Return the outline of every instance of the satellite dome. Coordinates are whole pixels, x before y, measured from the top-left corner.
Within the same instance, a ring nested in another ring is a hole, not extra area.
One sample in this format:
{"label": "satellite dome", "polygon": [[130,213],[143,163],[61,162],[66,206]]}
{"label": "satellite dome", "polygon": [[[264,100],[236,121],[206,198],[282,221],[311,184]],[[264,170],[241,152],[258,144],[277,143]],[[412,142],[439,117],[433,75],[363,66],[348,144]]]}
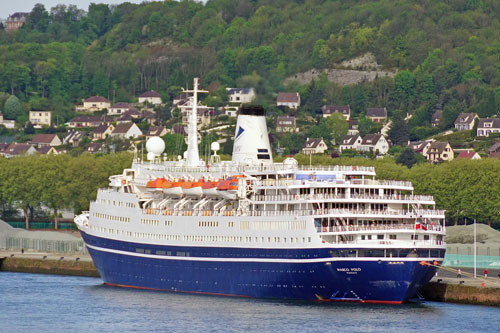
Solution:
{"label": "satellite dome", "polygon": [[148,152],[147,155],[147,159],[150,161],[154,160],[157,155],[153,152]]}
{"label": "satellite dome", "polygon": [[216,151],[220,150],[220,144],[216,141],[214,142],[212,142],[211,146],[211,150]]}
{"label": "satellite dome", "polygon": [[156,136],[154,136],[149,139],[146,143],[146,148],[148,152],[149,153],[153,153],[156,155],[161,155],[165,149],[165,143],[160,137]]}

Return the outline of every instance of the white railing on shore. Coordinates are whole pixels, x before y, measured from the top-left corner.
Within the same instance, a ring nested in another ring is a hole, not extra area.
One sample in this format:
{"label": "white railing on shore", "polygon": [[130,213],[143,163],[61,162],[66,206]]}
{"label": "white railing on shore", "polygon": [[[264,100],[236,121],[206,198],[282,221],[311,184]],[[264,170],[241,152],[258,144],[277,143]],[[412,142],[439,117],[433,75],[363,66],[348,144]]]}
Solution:
{"label": "white railing on shore", "polygon": [[252,201],[280,201],[303,200],[319,200],[323,201],[328,200],[341,200],[345,199],[366,200],[384,200],[407,201],[430,201],[434,202],[433,196],[427,195],[352,195],[349,197],[345,195],[325,194],[299,194],[295,195],[256,195],[252,197]]}
{"label": "white railing on shore", "polygon": [[372,216],[379,217],[410,218],[431,217],[444,218],[444,210],[415,210],[411,211],[403,210],[365,210],[343,209],[320,209],[314,210],[310,209],[304,210],[280,211],[254,211],[232,210],[211,211],[209,210],[188,210],[156,209],[142,209],[143,214],[154,215],[190,216],[265,216],[269,217],[276,216],[325,216],[323,215],[354,217],[365,217]]}

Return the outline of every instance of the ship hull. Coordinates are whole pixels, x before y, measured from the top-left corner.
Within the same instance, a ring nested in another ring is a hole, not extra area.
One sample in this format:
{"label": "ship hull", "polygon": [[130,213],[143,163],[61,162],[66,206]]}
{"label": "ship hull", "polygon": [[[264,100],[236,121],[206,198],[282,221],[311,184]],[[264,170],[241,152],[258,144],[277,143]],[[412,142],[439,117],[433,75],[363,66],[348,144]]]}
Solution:
{"label": "ship hull", "polygon": [[422,264],[419,260],[406,261],[401,258],[391,258],[391,261],[374,258],[332,258],[329,254],[329,249],[244,249],[216,247],[180,247],[140,244],[95,237],[81,232],[96,267],[105,283],[110,285],[180,292],[262,298],[298,299],[309,300],[367,302],[380,303],[401,303],[414,296],[417,291],[430,280],[435,273],[436,267]]}

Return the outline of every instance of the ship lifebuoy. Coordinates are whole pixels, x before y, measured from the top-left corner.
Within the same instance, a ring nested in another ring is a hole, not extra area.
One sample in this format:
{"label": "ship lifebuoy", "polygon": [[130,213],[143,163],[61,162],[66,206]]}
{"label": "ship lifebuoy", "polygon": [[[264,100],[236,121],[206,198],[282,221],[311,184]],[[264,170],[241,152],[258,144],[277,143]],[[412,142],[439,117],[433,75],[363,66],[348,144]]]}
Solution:
{"label": "ship lifebuoy", "polygon": [[327,230],[326,226],[325,228],[324,226],[322,229],[323,232],[326,232]]}
{"label": "ship lifebuoy", "polygon": [[123,186],[124,185],[126,184],[126,180],[124,179],[123,178],[121,182]]}

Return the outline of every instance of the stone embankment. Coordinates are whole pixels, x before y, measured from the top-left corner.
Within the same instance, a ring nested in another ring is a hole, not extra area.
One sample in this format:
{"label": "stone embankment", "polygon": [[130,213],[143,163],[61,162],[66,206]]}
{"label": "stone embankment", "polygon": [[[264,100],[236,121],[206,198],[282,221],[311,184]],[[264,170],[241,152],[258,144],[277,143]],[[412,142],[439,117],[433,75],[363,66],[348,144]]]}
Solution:
{"label": "stone embankment", "polygon": [[481,274],[484,269],[477,269],[478,274],[474,278],[473,269],[462,269],[461,277],[457,277],[457,270],[450,267],[442,266],[438,272],[438,276],[434,277],[421,291],[422,295],[426,300],[433,301],[482,305],[500,306],[500,279],[497,275],[497,271],[489,270],[488,278]]}
{"label": "stone embankment", "polygon": [[0,252],[0,271],[49,274],[70,275],[79,276],[100,277],[89,255],[74,255],[47,253],[37,253],[25,252],[25,253],[9,251]]}

